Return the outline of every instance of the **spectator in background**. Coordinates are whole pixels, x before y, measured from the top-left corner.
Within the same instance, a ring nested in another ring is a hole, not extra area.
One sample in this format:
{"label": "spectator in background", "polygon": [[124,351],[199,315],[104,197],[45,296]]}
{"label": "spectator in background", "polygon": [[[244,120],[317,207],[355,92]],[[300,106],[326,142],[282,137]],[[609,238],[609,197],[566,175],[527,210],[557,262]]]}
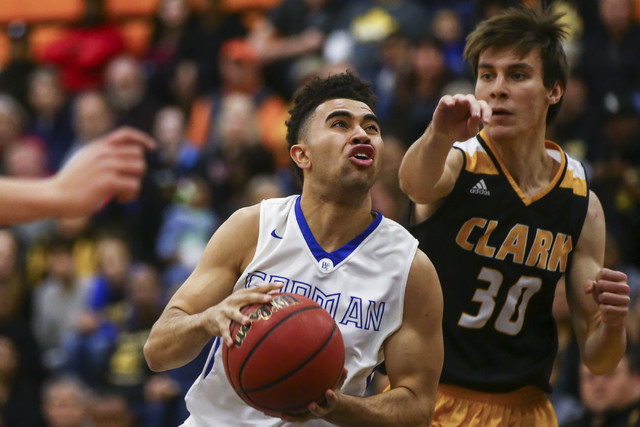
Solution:
{"label": "spectator in background", "polygon": [[580,392],[585,411],[583,418],[575,424],[566,425],[572,427],[640,427],[640,371],[638,346],[629,344],[625,355],[621,360],[615,370],[611,374],[599,376],[592,373],[583,365],[580,369]]}
{"label": "spectator in background", "polygon": [[[329,35],[324,51],[325,58],[330,62],[344,61],[350,63],[361,77],[372,82],[382,66],[380,51],[380,45],[391,35],[398,32],[412,40],[421,40],[427,33],[428,25],[424,24],[431,21],[427,8],[423,2],[412,0],[370,0],[350,2],[340,11],[340,15],[336,22],[334,31]],[[342,57],[337,56],[336,51],[342,51]]]}
{"label": "spectator in background", "polygon": [[386,217],[398,221],[402,221],[406,215],[409,204],[409,198],[400,190],[398,174],[400,165],[403,157],[406,151],[406,144],[400,138],[393,134],[384,134],[385,147],[384,156],[378,179],[372,188],[372,204],[373,208],[379,211]]}
{"label": "spectator in background", "polygon": [[222,0],[203,0],[198,15],[198,27],[200,34],[198,45],[199,49],[197,65],[198,73],[198,88],[201,93],[207,93],[220,87],[221,83],[217,62],[222,44],[228,40],[245,37],[248,33],[244,22],[247,17],[241,13],[230,12]]}
{"label": "spectator in background", "polygon": [[124,40],[117,26],[107,21],[105,13],[105,0],[84,0],[85,12],[80,21],[70,28],[57,39],[44,46],[38,56],[38,62],[54,64],[60,67],[63,87],[72,93],[93,89],[97,89],[102,86],[104,69],[110,60],[125,49]]}
{"label": "spectator in background", "polygon": [[32,319],[31,323],[41,352],[41,359],[45,368],[54,373],[59,373],[68,360],[67,343],[75,331],[76,321],[86,304],[89,288],[89,283],[79,278],[73,262],[73,241],[57,238],[48,247],[48,273],[45,279],[35,287],[33,299]]}
{"label": "spectator in background", "polygon": [[[616,113],[619,105],[625,102],[620,99],[621,94],[633,94],[637,98],[640,94],[640,52],[637,47],[640,43],[640,26],[634,19],[634,7],[633,0],[598,0],[598,7],[600,22],[596,27],[585,26],[585,30],[582,41],[582,51],[576,71],[577,75],[584,79],[588,89],[589,103],[597,112],[600,117],[604,112]],[[636,113],[640,110],[640,106],[633,104]]]}
{"label": "spectator in background", "polygon": [[640,258],[640,146],[638,142],[640,138],[640,124],[637,113],[628,101],[621,105],[619,110],[615,113],[606,113],[602,119],[602,133],[597,145],[600,154],[593,159],[593,187],[600,195],[609,228],[618,236],[620,244],[628,255],[628,260],[635,260],[636,267]]}
{"label": "spectator in background", "polygon": [[106,366],[106,388],[125,396],[135,416],[139,419],[144,416],[144,385],[152,373],[145,362],[142,349],[147,339],[153,324],[159,317],[164,307],[165,301],[158,271],[150,265],[141,264],[133,266],[128,273],[125,288],[126,297],[118,303],[117,310],[121,312],[121,316],[111,319],[114,333],[104,338],[112,341],[108,364]]}
{"label": "spectator in background", "polygon": [[18,142],[23,135],[27,114],[23,107],[13,97],[6,95],[0,93],[0,173],[6,173],[5,159],[4,159],[7,149]]}
{"label": "spectator in background", "polygon": [[257,204],[266,199],[284,197],[288,195],[287,190],[276,176],[272,175],[256,175],[251,178],[247,184],[244,194],[245,195],[244,199],[243,206],[251,206]]}
{"label": "spectator in background", "polygon": [[79,149],[88,143],[102,137],[114,128],[115,119],[114,114],[103,95],[99,92],[95,91],[89,91],[78,94],[73,102],[72,109],[72,120],[75,137],[74,142],[67,152],[62,164],[67,162]]}
{"label": "spectator in background", "polygon": [[[14,144],[7,148],[5,155],[5,173],[10,177],[30,180],[37,179],[44,179],[49,177],[50,173],[48,169],[48,158],[46,148],[43,142],[37,137],[30,135],[24,135]],[[14,225],[10,228],[15,231],[18,237],[23,244],[28,246],[43,233],[47,233],[51,227],[51,219],[43,219]]]}
{"label": "spectator in background", "polygon": [[8,62],[0,68],[0,93],[6,93],[14,98],[23,105],[26,105],[27,97],[27,77],[37,65],[32,58],[30,48],[28,26],[22,21],[11,21],[6,28],[6,34],[9,40],[9,55]]}
{"label": "spectator in background", "polygon": [[106,392],[97,394],[91,399],[90,408],[90,427],[131,427],[139,425],[125,396],[115,393]]}
{"label": "spectator in background", "polygon": [[75,331],[68,344],[67,351],[69,357],[63,370],[78,376],[89,385],[93,387],[105,385],[107,367],[116,331],[113,325],[121,323],[123,314],[118,308],[120,303],[125,299],[127,274],[131,264],[131,257],[129,248],[125,240],[114,236],[100,238],[98,245],[98,272],[89,285],[88,296],[82,311],[76,318]]}
{"label": "spectator in background", "polygon": [[462,18],[455,9],[443,8],[436,11],[433,17],[432,26],[434,37],[440,42],[447,67],[450,70],[457,76],[464,77],[470,77],[469,69],[463,59],[463,53],[466,35]]}
{"label": "spectator in background", "polygon": [[48,155],[48,170],[52,172],[58,171],[64,158],[74,139],[74,134],[71,121],[71,108],[65,92],[61,85],[59,74],[56,68],[48,66],[40,66],[29,75],[28,86],[28,105],[31,111],[28,131],[43,140],[46,146]]}
{"label": "spectator in background", "polygon": [[163,108],[156,114],[153,129],[153,136],[158,144],[158,150],[156,154],[156,163],[152,172],[154,180],[167,199],[171,200],[178,179],[194,172],[200,157],[200,150],[186,137],[186,116],[178,107],[169,106]]}
{"label": "spectator in background", "polygon": [[403,141],[412,141],[422,134],[425,128],[430,122],[439,100],[446,86],[454,80],[455,76],[448,68],[440,42],[431,36],[419,41],[415,47],[411,72],[407,77],[397,83],[392,113],[388,120],[388,125],[397,132]]}
{"label": "spectator in background", "polygon": [[47,426],[52,427],[86,427],[90,426],[89,419],[89,403],[92,397],[91,390],[79,380],[74,377],[61,377],[52,380],[44,386],[43,393],[43,408]]}
{"label": "spectator in background", "polygon": [[178,180],[172,203],[164,210],[162,223],[158,237],[156,250],[164,268],[163,280],[166,291],[171,292],[186,279],[196,266],[205,247],[220,223],[218,216],[211,206],[211,189],[207,181],[192,177],[184,177]]}
{"label": "spectator in background", "polygon": [[0,332],[0,421],[3,426],[11,427],[16,426],[40,426],[43,422],[40,409],[40,399],[38,385],[29,377],[24,375],[21,369],[22,359],[14,341]]}
{"label": "spectator in background", "polygon": [[158,109],[158,101],[147,89],[147,79],[141,62],[136,58],[130,55],[121,55],[112,60],[108,65],[105,71],[104,86],[105,97],[114,114],[116,126],[130,126],[141,130],[147,133],[151,132],[155,114]]}
{"label": "spectator in background", "polygon": [[587,93],[588,89],[585,83],[581,78],[574,76],[569,76],[562,105],[554,122],[550,124],[547,130],[547,137],[552,140],[557,141],[562,147],[566,151],[571,155],[582,160],[586,160],[592,136],[598,126],[594,126],[595,120],[593,109],[589,108]]}
{"label": "spectator in background", "polygon": [[222,85],[220,89],[198,100],[192,107],[188,131],[188,138],[205,151],[219,151],[223,142],[220,137],[221,130],[218,125],[226,122],[219,119],[226,106],[238,104],[234,101],[224,104],[227,97],[240,95],[249,99],[255,110],[252,120],[246,127],[253,130],[256,125],[260,140],[264,147],[274,155],[279,166],[286,167],[290,166],[288,151],[285,140],[285,134],[284,119],[287,113],[287,106],[283,99],[270,91],[266,86],[263,79],[262,68],[258,60],[257,52],[248,42],[242,39],[236,39],[225,42],[222,47],[219,61],[220,73],[222,80]]}
{"label": "spectator in background", "polygon": [[250,31],[248,38],[260,62],[266,65],[265,72],[267,84],[271,87],[285,99],[290,99],[297,86],[297,80],[294,74],[295,65],[297,61],[308,56],[321,56],[326,37],[334,28],[341,10],[337,0],[285,0],[268,12],[264,18],[253,25]]}
{"label": "spectator in background", "polygon": [[[150,72],[149,86],[153,92],[159,94],[163,103],[175,102],[169,89],[170,82],[174,77],[178,68],[183,67],[186,63],[190,63],[192,67],[197,69],[196,61],[201,44],[201,39],[196,16],[191,10],[187,0],[162,0],[159,4],[157,15],[153,19],[152,24],[153,28],[150,40],[144,56],[144,60]],[[192,76],[194,86],[197,82],[197,73]]]}
{"label": "spectator in background", "polygon": [[202,160],[205,176],[211,184],[213,193],[212,202],[213,206],[224,219],[237,208],[242,199],[247,183],[251,176],[265,174],[272,174],[276,172],[273,153],[266,149],[260,130],[259,113],[250,96],[240,93],[234,93],[226,96],[221,100],[220,110],[215,118],[216,145],[205,148]]}

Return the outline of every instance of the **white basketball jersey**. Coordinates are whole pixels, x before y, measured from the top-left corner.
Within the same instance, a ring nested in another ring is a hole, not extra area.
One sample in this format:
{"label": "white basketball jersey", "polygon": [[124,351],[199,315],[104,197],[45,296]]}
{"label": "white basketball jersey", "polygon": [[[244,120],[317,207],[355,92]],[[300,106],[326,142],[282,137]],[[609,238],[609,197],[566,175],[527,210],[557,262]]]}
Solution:
{"label": "white basketball jersey", "polygon": [[[233,291],[272,282],[283,282],[282,292],[293,292],[313,299],[331,314],[339,327],[344,340],[348,375],[341,392],[358,397],[364,394],[368,379],[377,365],[383,361],[382,343],[400,327],[403,316],[403,304],[407,278],[417,247],[417,242],[403,227],[379,213],[370,226],[350,242],[332,253],[325,253],[312,235],[300,208],[300,195],[285,198],[265,200],[261,203],[259,234],[255,256],[237,282]],[[225,373],[218,339],[214,344],[203,372],[190,389],[186,397],[187,406],[191,415],[184,425],[204,427],[219,426],[240,427],[300,425],[311,426],[330,425],[322,420],[313,420],[303,424],[289,424],[277,418],[269,417],[250,407],[239,398],[228,383]]]}

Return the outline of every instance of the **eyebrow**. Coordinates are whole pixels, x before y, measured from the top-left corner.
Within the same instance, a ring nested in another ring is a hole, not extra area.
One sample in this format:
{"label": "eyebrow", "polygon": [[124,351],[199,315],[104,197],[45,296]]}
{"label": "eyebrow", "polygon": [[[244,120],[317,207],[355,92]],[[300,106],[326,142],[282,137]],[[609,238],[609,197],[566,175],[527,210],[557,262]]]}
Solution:
{"label": "eyebrow", "polygon": [[[351,119],[355,118],[351,112],[344,110],[337,110],[330,113],[325,120],[325,123],[331,119],[335,117],[346,116]],[[373,121],[377,124],[379,124],[377,117],[373,114],[369,113],[363,117],[364,121]]]}
{"label": "eyebrow", "polygon": [[[524,69],[531,70],[535,69],[530,64],[523,62],[518,62],[520,63],[516,63],[508,65],[507,68],[508,70],[519,69]],[[493,69],[496,67],[491,64],[485,63],[479,63],[478,65],[478,69]]]}

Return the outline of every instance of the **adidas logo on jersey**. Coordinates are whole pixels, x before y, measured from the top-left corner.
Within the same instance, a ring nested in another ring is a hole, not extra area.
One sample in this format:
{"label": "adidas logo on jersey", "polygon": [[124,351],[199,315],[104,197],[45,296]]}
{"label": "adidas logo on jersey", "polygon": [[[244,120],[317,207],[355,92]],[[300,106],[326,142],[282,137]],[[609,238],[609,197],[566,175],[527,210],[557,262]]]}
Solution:
{"label": "adidas logo on jersey", "polygon": [[472,194],[476,194],[481,195],[488,196],[491,194],[490,193],[483,179],[482,179],[474,185],[470,190],[471,195]]}

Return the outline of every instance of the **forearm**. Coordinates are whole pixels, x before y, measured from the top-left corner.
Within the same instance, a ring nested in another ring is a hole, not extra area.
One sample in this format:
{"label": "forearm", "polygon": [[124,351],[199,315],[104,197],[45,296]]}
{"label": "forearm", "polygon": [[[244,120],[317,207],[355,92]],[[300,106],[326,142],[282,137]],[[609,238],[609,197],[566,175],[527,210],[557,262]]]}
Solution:
{"label": "forearm", "polygon": [[51,179],[29,179],[7,178],[0,178],[0,224],[6,225],[20,222],[29,221],[52,216],[56,216],[61,213],[60,204],[50,185]]}
{"label": "forearm", "polygon": [[604,324],[600,319],[600,314],[599,312],[594,315],[591,331],[586,338],[582,357],[585,364],[593,373],[601,375],[608,374],[616,368],[626,349],[626,332],[625,327],[615,327]]}
{"label": "forearm", "polygon": [[420,399],[407,388],[399,387],[383,393],[364,398],[345,395],[341,395],[341,401],[337,408],[324,419],[336,425],[346,427],[357,427],[365,425],[371,427],[394,426],[424,426],[428,425],[433,414],[434,402],[430,402],[425,399]]}
{"label": "forearm", "polygon": [[449,140],[443,136],[438,136],[433,132],[433,128],[429,126],[422,136],[412,144],[403,158],[399,172],[400,184],[401,189],[414,201],[418,203],[426,203],[434,201],[434,190],[444,174],[447,157],[454,141]]}
{"label": "forearm", "polygon": [[144,355],[151,370],[158,372],[180,367],[188,363],[197,356],[212,337],[206,330],[204,326],[203,317],[201,313],[190,315],[177,308],[169,308],[164,312],[159,320],[154,325],[144,348]]}

